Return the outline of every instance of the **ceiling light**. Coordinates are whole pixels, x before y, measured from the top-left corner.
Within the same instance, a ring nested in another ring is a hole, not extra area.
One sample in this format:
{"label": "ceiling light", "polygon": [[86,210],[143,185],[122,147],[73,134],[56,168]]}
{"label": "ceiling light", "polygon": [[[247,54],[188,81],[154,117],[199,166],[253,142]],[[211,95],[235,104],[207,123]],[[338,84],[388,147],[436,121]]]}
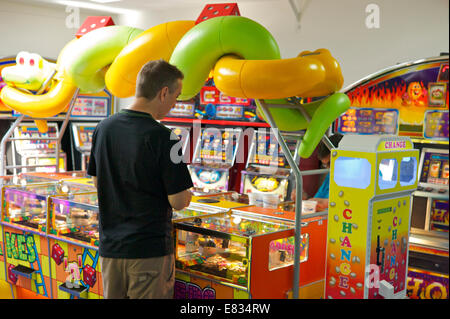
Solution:
{"label": "ceiling light", "polygon": [[125,8],[113,7],[105,5],[79,1],[65,0],[53,0],[56,2],[53,2],[61,5],[70,6],[87,9],[113,13],[120,14],[127,14],[136,13],[136,10],[126,9]]}
{"label": "ceiling light", "polygon": [[90,0],[91,2],[102,3],[102,4],[107,3],[118,2],[122,0]]}

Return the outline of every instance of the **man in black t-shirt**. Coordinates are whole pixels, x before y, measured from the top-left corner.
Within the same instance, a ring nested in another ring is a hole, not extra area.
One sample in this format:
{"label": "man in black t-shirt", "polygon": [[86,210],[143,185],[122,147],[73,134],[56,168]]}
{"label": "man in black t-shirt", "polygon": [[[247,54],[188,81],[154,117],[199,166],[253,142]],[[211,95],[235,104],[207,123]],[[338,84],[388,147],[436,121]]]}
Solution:
{"label": "man in black t-shirt", "polygon": [[180,156],[170,151],[179,141],[169,129],[156,121],[162,119],[174,105],[182,87],[183,74],[177,68],[162,60],[148,62],[143,67],[137,77],[135,101],[129,107],[105,119],[98,124],[93,135],[88,174],[92,176],[98,191],[99,213],[99,250],[105,298],[172,298],[174,283],[174,243],[172,231],[172,208],[179,210],[189,205],[191,198],[190,189],[193,185],[186,164],[180,160]]}

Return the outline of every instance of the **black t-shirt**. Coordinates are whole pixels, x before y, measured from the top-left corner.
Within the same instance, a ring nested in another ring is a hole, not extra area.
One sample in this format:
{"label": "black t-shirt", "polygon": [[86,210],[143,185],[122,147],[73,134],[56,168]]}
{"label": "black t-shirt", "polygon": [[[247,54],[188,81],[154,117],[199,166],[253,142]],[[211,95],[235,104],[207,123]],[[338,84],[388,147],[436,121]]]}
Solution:
{"label": "black t-shirt", "polygon": [[[186,164],[182,163],[178,138],[168,128],[154,120],[148,113],[129,110],[122,110],[99,123],[94,131],[90,159],[87,174],[97,177],[97,184],[99,208],[99,256],[114,258],[146,258],[162,256],[173,253],[174,245],[172,230],[172,209],[168,200],[168,195],[176,194],[193,186]],[[175,161],[171,161],[171,151]]]}

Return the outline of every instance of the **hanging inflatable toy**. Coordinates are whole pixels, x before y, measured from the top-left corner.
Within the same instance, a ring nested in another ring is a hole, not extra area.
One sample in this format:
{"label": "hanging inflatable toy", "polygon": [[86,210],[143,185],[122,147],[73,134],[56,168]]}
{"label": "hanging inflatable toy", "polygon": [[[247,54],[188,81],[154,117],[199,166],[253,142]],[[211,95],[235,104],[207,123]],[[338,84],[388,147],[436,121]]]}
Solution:
{"label": "hanging inflatable toy", "polygon": [[[339,64],[327,49],[301,52],[296,58],[281,59],[279,47],[270,32],[257,22],[241,16],[221,16],[211,18],[197,24],[193,21],[176,21],[164,23],[145,30],[123,26],[108,26],[97,29],[69,42],[62,50],[56,64],[56,74],[47,91],[37,95],[19,90],[12,80],[0,93],[4,103],[16,111],[34,117],[50,117],[64,111],[77,89],[85,93],[97,93],[106,87],[114,96],[127,97],[134,95],[137,75],[144,64],[151,60],[163,59],[178,67],[184,73],[183,88],[179,100],[189,100],[199,93],[208,76],[212,76],[217,88],[225,95],[242,98],[250,98],[267,103],[272,116],[280,129],[286,131],[307,130],[298,152],[304,159],[310,156],[332,122],[349,108],[351,102],[346,95],[338,92],[344,83]],[[290,97],[317,98],[315,102],[302,104],[306,114],[295,108],[283,108],[269,107],[274,104],[289,104]],[[258,116],[265,118],[259,105],[257,111]]]}

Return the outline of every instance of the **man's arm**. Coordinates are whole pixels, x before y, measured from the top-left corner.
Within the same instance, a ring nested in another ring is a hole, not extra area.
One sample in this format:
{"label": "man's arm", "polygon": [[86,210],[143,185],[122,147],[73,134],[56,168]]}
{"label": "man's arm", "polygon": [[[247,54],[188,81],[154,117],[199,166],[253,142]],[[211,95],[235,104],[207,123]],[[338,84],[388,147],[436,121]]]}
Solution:
{"label": "man's arm", "polygon": [[96,176],[92,176],[93,181],[96,188],[97,188],[97,177]]}
{"label": "man's arm", "polygon": [[168,199],[171,206],[176,210],[180,210],[188,206],[189,206],[191,200],[192,194],[189,189],[180,192],[172,195],[168,195]]}

